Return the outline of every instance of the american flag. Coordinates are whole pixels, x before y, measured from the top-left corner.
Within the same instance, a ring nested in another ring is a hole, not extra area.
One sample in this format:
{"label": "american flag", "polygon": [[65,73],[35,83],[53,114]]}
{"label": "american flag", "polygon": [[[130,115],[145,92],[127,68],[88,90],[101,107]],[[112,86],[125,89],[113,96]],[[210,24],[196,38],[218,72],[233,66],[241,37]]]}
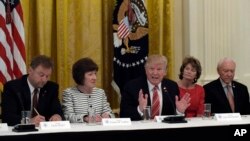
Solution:
{"label": "american flag", "polygon": [[3,84],[8,81],[16,78],[26,73],[26,62],[25,64],[26,57],[24,41],[24,36],[23,13],[20,1],[18,0],[0,0],[0,84]]}
{"label": "american flag", "polygon": [[129,34],[130,33],[129,26],[128,17],[126,17],[122,19],[118,27],[118,29],[117,33],[119,38],[121,39],[126,38]]}

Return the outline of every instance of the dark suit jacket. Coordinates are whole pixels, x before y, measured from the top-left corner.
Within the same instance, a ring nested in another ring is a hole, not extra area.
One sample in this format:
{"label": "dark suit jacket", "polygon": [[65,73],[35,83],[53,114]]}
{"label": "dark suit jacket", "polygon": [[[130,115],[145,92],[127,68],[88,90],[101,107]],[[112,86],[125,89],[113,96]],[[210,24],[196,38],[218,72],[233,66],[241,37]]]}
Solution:
{"label": "dark suit jacket", "polygon": [[[4,123],[8,123],[9,126],[16,125],[14,124],[19,124],[21,119],[21,111],[24,110],[31,110],[31,94],[27,81],[27,75],[25,75],[19,79],[14,80],[7,82],[4,86],[4,88],[2,96],[2,122]],[[47,121],[54,114],[58,114],[64,119],[63,113],[62,111],[60,102],[58,98],[58,84],[54,83],[55,82],[48,81],[43,88],[40,89],[38,104],[37,111],[38,109],[39,114],[44,115]]]}
{"label": "dark suit jacket", "polygon": [[[207,103],[211,103],[211,107],[212,113],[231,113],[232,111],[230,107],[230,105],[225,93],[224,89],[220,81],[220,79],[217,79],[205,85],[204,84],[205,96],[205,102]],[[232,87],[234,95],[235,107],[235,112],[239,112],[241,114],[250,114],[250,110],[249,95],[247,87],[239,82],[233,81],[232,83]]]}
{"label": "dark suit jacket", "polygon": [[[120,109],[120,117],[128,117],[132,119],[130,120],[142,120],[141,116],[138,112],[137,108],[139,104],[138,100],[139,94],[140,89],[142,89],[144,94],[149,94],[149,90],[146,77],[141,77],[136,79],[132,80],[125,85],[123,90],[122,93]],[[171,80],[167,79],[163,79],[162,82],[162,94],[163,102],[162,111],[161,115],[172,115],[176,114],[175,98],[175,94],[179,96],[179,91],[177,83]],[[148,97],[148,106],[151,106],[151,101],[149,95]]]}

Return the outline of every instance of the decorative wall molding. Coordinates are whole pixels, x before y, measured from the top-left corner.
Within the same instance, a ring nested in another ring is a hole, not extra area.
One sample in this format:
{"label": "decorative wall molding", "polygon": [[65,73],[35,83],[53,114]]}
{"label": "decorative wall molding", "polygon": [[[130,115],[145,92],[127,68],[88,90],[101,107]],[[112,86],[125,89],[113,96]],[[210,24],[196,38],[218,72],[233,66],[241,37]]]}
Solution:
{"label": "decorative wall molding", "polygon": [[[225,57],[230,57],[235,60],[237,65],[236,74],[237,78],[235,79],[245,84],[250,88],[250,67],[247,63],[250,59],[250,54],[249,56],[250,48],[250,7],[249,9],[250,1],[248,0],[186,0],[179,4],[175,6],[182,6],[181,10],[183,14],[180,14],[183,20],[182,25],[183,28],[182,33],[182,52],[175,52],[177,57],[179,53],[183,55],[183,57],[187,55],[191,55],[197,58],[201,61],[203,71],[199,83],[204,84],[219,77],[216,70],[218,60]],[[174,40],[180,41],[176,35]],[[179,2],[181,1],[177,0]]]}

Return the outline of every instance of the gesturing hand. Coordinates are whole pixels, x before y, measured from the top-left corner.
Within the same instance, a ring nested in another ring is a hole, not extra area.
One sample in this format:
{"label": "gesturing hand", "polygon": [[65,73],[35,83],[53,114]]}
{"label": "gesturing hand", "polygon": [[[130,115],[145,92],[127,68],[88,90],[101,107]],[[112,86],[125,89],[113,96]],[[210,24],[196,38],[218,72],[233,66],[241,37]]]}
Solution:
{"label": "gesturing hand", "polygon": [[184,113],[186,109],[190,106],[190,102],[191,98],[190,99],[190,94],[187,93],[179,100],[178,96],[175,97],[176,107],[179,112]]}
{"label": "gesturing hand", "polygon": [[148,94],[143,94],[142,88],[139,92],[139,98],[138,99],[139,103],[139,107],[140,111],[143,111],[143,107],[144,109],[147,105]]}

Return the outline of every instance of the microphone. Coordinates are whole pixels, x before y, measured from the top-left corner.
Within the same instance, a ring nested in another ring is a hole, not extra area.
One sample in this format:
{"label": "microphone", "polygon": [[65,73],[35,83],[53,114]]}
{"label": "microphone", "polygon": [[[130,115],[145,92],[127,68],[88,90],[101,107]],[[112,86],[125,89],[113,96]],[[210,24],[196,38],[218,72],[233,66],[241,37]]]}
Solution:
{"label": "microphone", "polygon": [[[19,124],[15,125],[13,129],[12,130],[12,131],[17,132],[26,132],[33,131],[37,131],[39,130],[35,128],[35,124],[27,123],[26,124],[26,119],[24,119],[24,123]],[[24,105],[23,101],[21,97],[21,93],[19,92],[17,92],[17,96],[21,106],[21,111],[25,111]],[[21,118],[23,118],[22,116],[21,114]],[[24,115],[27,116],[29,115]]]}
{"label": "microphone", "polygon": [[20,104],[21,106],[22,111],[24,111],[25,110],[23,102],[21,98],[21,93],[19,92],[17,92],[17,96]]}
{"label": "microphone", "polygon": [[174,111],[174,115],[170,115],[166,117],[162,120],[162,122],[167,123],[187,123],[186,119],[185,121],[185,116],[183,115],[178,115],[176,111],[176,107],[175,104],[170,96],[168,91],[166,87],[164,85],[163,90],[163,92],[166,93],[169,100]]}
{"label": "microphone", "polygon": [[174,115],[177,115],[176,111],[176,107],[175,104],[170,96],[168,91],[166,87],[164,86],[163,88],[163,92],[166,93],[167,96],[171,104],[172,109],[173,107]]}

